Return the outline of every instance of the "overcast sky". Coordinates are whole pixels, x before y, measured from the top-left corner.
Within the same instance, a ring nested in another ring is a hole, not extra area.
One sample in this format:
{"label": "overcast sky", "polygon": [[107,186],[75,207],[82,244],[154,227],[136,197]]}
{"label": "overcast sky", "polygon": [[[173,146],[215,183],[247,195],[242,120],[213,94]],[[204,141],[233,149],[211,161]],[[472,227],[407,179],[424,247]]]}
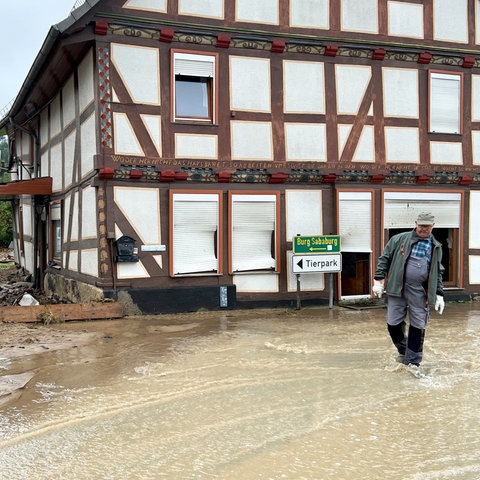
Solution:
{"label": "overcast sky", "polygon": [[67,18],[76,0],[0,0],[0,111],[16,97],[44,41],[51,26]]}

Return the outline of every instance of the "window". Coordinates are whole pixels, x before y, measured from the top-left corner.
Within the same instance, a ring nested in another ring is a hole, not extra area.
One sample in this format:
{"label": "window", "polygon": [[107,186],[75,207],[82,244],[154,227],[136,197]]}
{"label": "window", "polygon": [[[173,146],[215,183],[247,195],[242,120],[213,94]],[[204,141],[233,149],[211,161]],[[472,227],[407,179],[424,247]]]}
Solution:
{"label": "window", "polygon": [[173,121],[189,121],[211,123],[216,121],[215,115],[216,105],[216,88],[215,84],[216,70],[216,55],[197,54],[173,51],[173,67],[174,77],[172,80],[172,92],[173,106],[172,111]]}
{"label": "window", "polygon": [[462,81],[462,75],[446,73],[430,72],[429,81],[429,131],[433,133],[443,133],[458,134],[462,132],[461,115]]}
{"label": "window", "polygon": [[231,239],[230,244],[230,273],[264,270],[270,270],[279,271],[279,247],[278,242],[279,214],[278,209],[279,205],[278,194],[271,195],[251,194],[230,194]]}
{"label": "window", "polygon": [[220,217],[219,212],[222,206],[222,200],[221,193],[216,192],[206,193],[196,193],[170,192],[170,220],[172,227],[170,231],[170,243],[172,251],[170,269],[170,276],[189,274],[222,274],[220,260],[221,256],[221,238],[219,222]]}
{"label": "window", "polygon": [[61,237],[62,233],[61,226],[61,205],[57,203],[58,204],[51,204],[50,207],[51,231],[51,244],[50,253],[52,258],[58,261],[62,260],[61,259],[62,242]]}

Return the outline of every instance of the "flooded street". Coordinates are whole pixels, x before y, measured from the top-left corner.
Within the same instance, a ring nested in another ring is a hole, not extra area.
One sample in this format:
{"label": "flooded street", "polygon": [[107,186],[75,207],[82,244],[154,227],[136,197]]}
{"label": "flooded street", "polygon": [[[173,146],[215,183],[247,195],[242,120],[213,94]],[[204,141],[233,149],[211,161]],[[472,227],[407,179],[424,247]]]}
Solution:
{"label": "flooded street", "polygon": [[193,479],[424,480],[449,479],[478,480],[480,476],[480,408],[480,304],[447,304],[444,315],[432,314],[425,341],[423,368],[427,376],[418,379],[395,360],[395,351],[386,333],[384,308],[359,311],[340,307],[296,310],[261,310],[238,312],[204,312],[190,315],[135,318],[119,321],[66,324],[61,328],[103,332],[100,340],[86,346],[17,359],[3,364],[0,375],[34,370],[35,375],[19,398],[0,407],[0,480],[37,479],[104,480]]}

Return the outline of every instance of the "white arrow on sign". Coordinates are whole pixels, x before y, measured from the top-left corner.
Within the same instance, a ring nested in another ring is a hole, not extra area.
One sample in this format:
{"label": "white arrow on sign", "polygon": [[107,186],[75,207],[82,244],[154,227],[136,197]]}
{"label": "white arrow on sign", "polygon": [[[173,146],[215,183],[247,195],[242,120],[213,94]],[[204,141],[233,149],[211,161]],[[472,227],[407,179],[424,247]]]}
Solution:
{"label": "white arrow on sign", "polygon": [[340,272],[342,268],[341,254],[324,254],[314,255],[309,254],[305,255],[292,255],[292,272],[297,273],[331,272]]}

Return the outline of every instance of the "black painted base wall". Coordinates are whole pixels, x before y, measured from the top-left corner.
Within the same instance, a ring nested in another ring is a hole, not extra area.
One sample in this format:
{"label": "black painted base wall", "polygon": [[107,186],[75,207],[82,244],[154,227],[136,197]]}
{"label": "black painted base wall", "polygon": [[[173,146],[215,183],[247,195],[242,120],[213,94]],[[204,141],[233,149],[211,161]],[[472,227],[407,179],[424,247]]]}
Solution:
{"label": "black painted base wall", "polygon": [[221,292],[220,287],[181,287],[169,289],[134,289],[127,291],[135,304],[136,304],[143,314],[156,314],[169,313],[192,312],[202,309],[211,310],[226,310],[236,308],[236,287],[231,285],[223,288],[227,288],[226,302],[226,306],[221,306]]}

